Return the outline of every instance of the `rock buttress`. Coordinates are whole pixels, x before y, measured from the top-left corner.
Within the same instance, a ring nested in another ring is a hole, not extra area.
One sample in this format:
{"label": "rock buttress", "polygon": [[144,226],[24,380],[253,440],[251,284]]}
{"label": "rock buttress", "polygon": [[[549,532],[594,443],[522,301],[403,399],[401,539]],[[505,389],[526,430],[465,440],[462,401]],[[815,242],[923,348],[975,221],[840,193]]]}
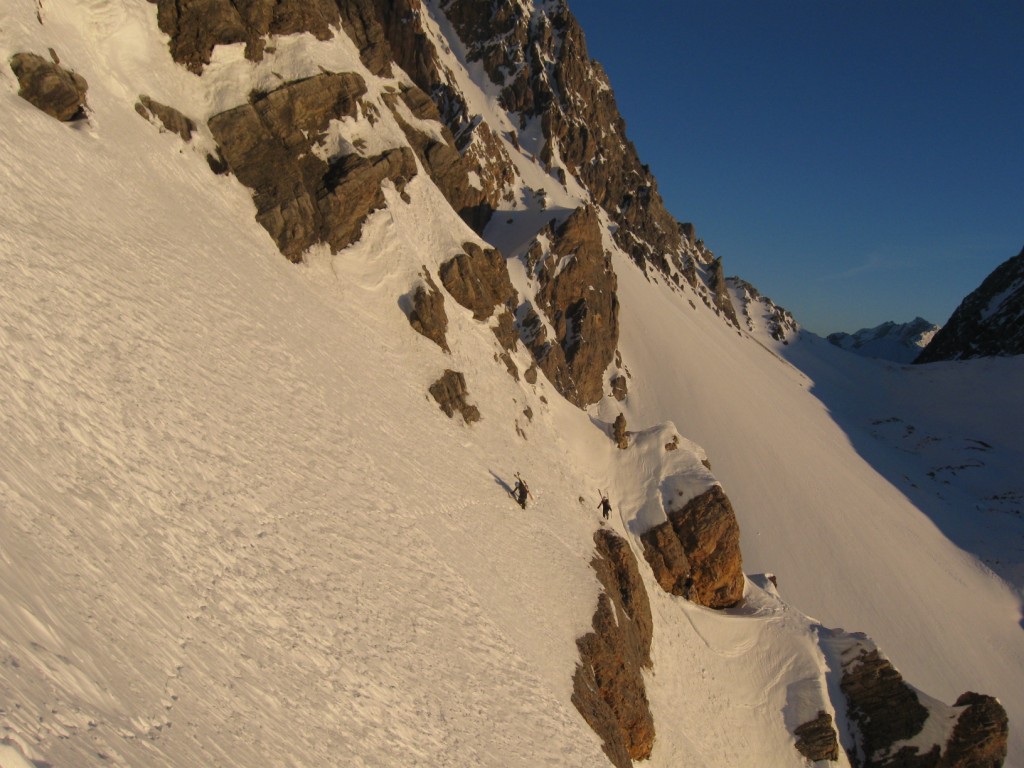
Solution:
{"label": "rock buttress", "polygon": [[628,768],[634,760],[643,760],[650,756],[655,736],[654,722],[648,704],[642,670],[651,666],[650,652],[653,629],[653,621],[647,593],[643,585],[636,560],[626,541],[610,531],[603,529],[595,532],[596,554],[591,563],[603,587],[593,619],[593,631],[576,640],[581,657],[574,676],[573,703],[587,722],[604,741],[603,747],[611,762],[620,768]]}

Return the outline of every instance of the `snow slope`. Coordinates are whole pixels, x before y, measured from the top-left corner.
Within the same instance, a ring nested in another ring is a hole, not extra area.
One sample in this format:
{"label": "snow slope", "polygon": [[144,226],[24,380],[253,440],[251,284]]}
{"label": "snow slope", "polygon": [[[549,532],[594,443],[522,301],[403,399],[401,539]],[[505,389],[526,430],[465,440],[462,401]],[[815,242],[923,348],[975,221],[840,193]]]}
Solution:
{"label": "snow slope", "polygon": [[[202,155],[208,136],[194,150],[139,118],[132,104],[144,92],[201,118],[230,105],[275,72],[306,73],[324,61],[361,70],[351,43],[290,39],[259,67],[224,51],[201,81],[168,63],[150,4],[128,0],[50,1],[42,9],[23,1],[0,8],[0,54],[52,47],[90,82],[88,124],[60,125],[19,99],[10,69],[0,66],[0,308],[0,765],[378,765],[585,766],[606,764],[599,742],[570,704],[576,637],[588,631],[599,587],[590,566],[598,487],[608,489],[616,513],[609,524],[632,541],[659,516],[657,491],[666,479],[692,492],[720,480],[740,515],[747,572],[776,571],[781,589],[754,577],[743,608],[716,614],[660,592],[641,559],[655,615],[654,669],[646,681],[659,734],[651,765],[800,766],[790,731],[830,703],[835,674],[821,641],[837,626],[870,633],[915,686],[948,701],[967,688],[999,695],[1015,724],[1024,716],[1019,599],[958,548],[859,454],[800,373],[755,339],[739,335],[697,301],[653,284],[617,253],[625,362],[632,374],[626,416],[639,434],[631,451],[617,451],[604,431],[618,403],[582,412],[567,405],[542,380],[534,387],[507,376],[490,331],[449,301],[451,357],[412,331],[398,305],[423,264],[431,268],[472,237],[422,173],[407,186],[411,205],[387,189],[388,209],[372,215],[360,243],[337,255],[314,251],[300,267],[287,263],[254,220],[250,194],[232,178],[212,176]],[[447,367],[463,371],[484,419],[471,427],[446,419],[425,391]],[[524,514],[505,495],[515,470],[529,479],[537,501]],[[684,438],[673,464],[654,460],[651,448],[676,431]],[[516,233],[534,217],[523,197],[516,205]],[[1011,730],[1011,761],[1024,757],[1021,737]]]}

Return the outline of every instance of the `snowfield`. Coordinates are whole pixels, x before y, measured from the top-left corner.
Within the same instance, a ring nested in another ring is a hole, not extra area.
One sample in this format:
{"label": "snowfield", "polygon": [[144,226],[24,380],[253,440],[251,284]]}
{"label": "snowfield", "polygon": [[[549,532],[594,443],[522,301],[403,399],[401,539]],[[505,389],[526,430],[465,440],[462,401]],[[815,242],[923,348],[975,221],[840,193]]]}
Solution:
{"label": "snowfield", "polygon": [[[448,300],[450,356],[411,330],[399,303],[418,277],[476,238],[422,172],[369,219],[359,243],[336,255],[314,249],[301,266],[288,263],[256,222],[249,190],[207,168],[208,133],[188,145],[134,113],[141,92],[203,120],[279,75],[310,73],[320,64],[359,71],[380,92],[348,40],[288,39],[258,67],[225,49],[201,80],[170,63],[152,5],[141,0],[51,0],[40,7],[27,0],[0,7],[0,57],[51,47],[89,81],[89,122],[62,125],[21,100],[9,66],[0,71],[0,766],[590,766],[607,764],[601,744],[570,702],[577,638],[588,631],[600,588],[591,566],[599,489],[607,489],[615,511],[609,523],[636,551],[655,613],[654,664],[646,683],[658,734],[651,766],[803,766],[790,733],[822,709],[838,715],[836,648],[865,632],[917,689],[948,704],[967,689],[998,696],[1011,717],[1009,765],[1024,766],[1024,648],[1020,458],[1024,450],[1024,360],[983,361],[909,369],[859,358],[808,337],[782,348],[762,333],[737,333],[690,294],[651,281],[608,242],[619,278],[623,360],[631,375],[626,406],[608,398],[587,413],[570,406],[541,378],[535,386],[508,376],[489,327]],[[638,535],[664,518],[663,492],[696,494],[721,483],[739,515],[747,583],[742,607],[715,613],[661,592],[643,559]],[[579,200],[520,156],[519,169],[531,189],[547,184],[557,211],[540,212],[524,196],[500,219],[509,254],[542,222]],[[463,372],[483,420],[471,426],[446,418],[426,391],[447,367]],[[984,468],[936,480],[927,473],[958,460],[968,439],[985,443]],[[635,445],[619,452],[607,431],[624,409]],[[518,471],[537,497],[524,512],[507,495]],[[667,463],[657,448],[677,433],[682,447]],[[908,446],[905,425],[936,440]],[[482,88],[475,97],[481,111],[498,107]],[[526,277],[513,261],[509,269],[521,291]],[[403,141],[392,125],[380,141]]]}

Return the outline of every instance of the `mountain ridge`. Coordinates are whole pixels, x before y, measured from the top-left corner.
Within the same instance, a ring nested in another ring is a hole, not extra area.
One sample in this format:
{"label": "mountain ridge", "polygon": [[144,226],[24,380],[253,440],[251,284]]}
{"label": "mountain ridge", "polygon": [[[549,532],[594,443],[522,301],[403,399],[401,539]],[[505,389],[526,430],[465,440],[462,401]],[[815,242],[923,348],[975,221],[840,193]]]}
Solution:
{"label": "mountain ridge", "polygon": [[[687,227],[674,225],[689,250],[651,255],[652,242],[621,248],[641,204],[614,213],[587,206],[582,185],[519,153],[520,192],[484,231],[507,229],[508,263],[494,260],[457,203],[460,183],[449,184],[455,138],[403,78],[373,76],[375,28],[370,3],[357,4],[367,44],[322,48],[318,36],[272,37],[270,46],[245,26],[211,49],[200,80],[181,79],[154,56],[153,76],[129,69],[90,33],[136,23],[151,44],[152,8],[138,3],[127,17],[97,19],[58,2],[38,19],[73,50],[67,57],[91,82],[86,120],[64,135],[19,104],[8,149],[21,160],[14,181],[32,203],[59,178],[44,151],[25,140],[35,131],[59,147],[60,167],[76,169],[61,210],[75,224],[50,241],[30,204],[4,223],[33,254],[27,269],[50,275],[91,332],[76,333],[75,317],[48,310],[27,279],[5,281],[23,333],[5,327],[5,346],[22,378],[11,392],[27,417],[5,442],[5,456],[48,455],[37,470],[24,460],[3,481],[19,531],[4,576],[5,686],[25,711],[4,716],[4,738],[35,759],[84,759],[92,739],[106,756],[151,754],[171,765],[213,753],[243,764],[291,753],[320,761],[335,753],[446,764],[502,757],[515,764],[592,764],[599,745],[569,715],[573,639],[610,622],[591,617],[598,591],[589,567],[594,522],[568,512],[592,485],[613,486],[622,535],[636,538],[667,514],[670,489],[679,503],[707,488],[712,460],[665,421],[664,401],[706,380],[679,375],[680,390],[660,389],[637,334],[698,346],[685,360],[727,358],[747,370],[757,312],[743,335],[720,266]],[[814,623],[782,603],[767,579],[743,579],[744,606],[720,615],[653,590],[653,610],[661,627],[702,627],[695,636],[657,641],[686,649],[745,696],[749,691],[715,652],[738,658],[751,649],[739,625],[787,648]],[[285,148],[298,146],[291,184],[265,208],[241,187],[237,155],[217,151],[203,125],[238,107],[256,112]],[[833,713],[845,748],[853,747],[816,643],[805,644],[789,675],[761,681],[786,718],[756,731],[796,764],[793,733],[823,707]],[[51,531],[57,552],[37,560],[54,578],[67,567],[96,571],[112,597],[89,593],[92,614],[24,580],[39,530]],[[172,629],[156,663],[140,661],[129,647],[138,695],[101,659],[105,646],[116,647],[117,609],[143,629]],[[662,648],[649,695],[656,714],[687,710],[702,728],[713,722],[693,707],[726,713],[720,688],[704,679],[705,699],[687,702],[679,671]],[[510,459],[523,464],[551,524],[492,515]],[[156,134],[124,96],[129,84],[142,83],[201,128],[195,139]],[[323,98],[324,65],[359,74],[365,93],[303,124],[265,119],[276,108],[293,114]],[[89,558],[107,543],[124,548],[150,600],[160,595],[159,563],[177,585],[166,593],[167,623],[131,603],[115,560]],[[445,419],[425,394],[440,369],[457,368],[482,421],[471,426]],[[90,182],[125,174],[132,148],[169,181],[166,198],[143,176],[128,177],[154,199],[133,200],[129,185],[95,199],[97,217],[81,205]],[[402,301],[437,277],[432,291],[445,305],[444,345],[411,332]],[[298,707],[286,739],[252,738],[264,689]],[[371,173],[362,210],[336,219],[342,188]],[[519,741],[528,724],[568,751],[565,762]],[[660,729],[651,760],[667,762],[686,749],[668,729]],[[696,754],[744,765],[751,753],[713,745],[713,730]],[[380,725],[389,702],[404,720],[356,746],[346,736]],[[53,277],[78,236],[91,255],[64,279]],[[318,671],[355,713],[344,714],[313,694]],[[31,723],[46,697],[28,669],[59,685],[47,718]],[[162,83],[211,89],[181,101],[149,86]],[[99,529],[69,532],[66,510],[87,511]],[[629,420],[624,451],[608,440],[616,415]],[[755,351],[778,376],[772,331]],[[572,368],[581,348],[609,343],[588,365]],[[210,176],[206,156],[235,168],[233,176]],[[318,240],[326,221],[344,224],[343,238]],[[287,619],[296,623],[290,650],[275,639]],[[201,202],[221,212],[232,237],[225,239]],[[130,250],[120,243],[141,244],[145,260],[117,265]],[[222,261],[189,262],[201,242]],[[316,93],[272,82],[282,70]],[[771,654],[744,662],[749,670],[781,663]],[[539,625],[557,624],[551,636],[519,620],[525,610]],[[501,701],[522,701],[538,697],[503,719]],[[48,520],[31,512],[44,499],[59,512]],[[532,601],[502,595],[507,583],[518,583]],[[309,614],[321,589],[331,616]],[[501,673],[489,694],[484,670],[494,662]],[[58,430],[44,417],[73,406]],[[700,416],[676,410],[689,435]],[[615,380],[630,383],[622,398],[608,396]],[[765,317],[793,323],[765,301]],[[444,280],[442,269],[458,264],[460,280]],[[665,313],[650,316],[645,305],[665,301]],[[357,585],[347,596],[331,588],[339,581]],[[739,479],[723,449],[724,476]],[[563,408],[559,394],[591,409]],[[310,690],[286,683],[290,668]],[[417,682],[416,661],[428,663],[428,674]],[[463,460],[434,455],[441,444]],[[298,264],[268,260],[278,250]],[[64,25],[86,30],[82,44]],[[86,172],[81,157],[104,162]],[[615,302],[602,310],[593,292]],[[119,209],[141,213],[127,224]],[[141,433],[142,458],[130,449]],[[437,33],[426,18],[419,34]],[[250,368],[248,348],[262,350]]]}

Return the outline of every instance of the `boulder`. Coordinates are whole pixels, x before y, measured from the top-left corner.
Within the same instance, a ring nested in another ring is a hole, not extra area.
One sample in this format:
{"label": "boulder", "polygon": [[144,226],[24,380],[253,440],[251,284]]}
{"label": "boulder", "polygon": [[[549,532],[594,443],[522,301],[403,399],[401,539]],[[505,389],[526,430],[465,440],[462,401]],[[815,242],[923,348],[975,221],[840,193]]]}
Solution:
{"label": "boulder", "polygon": [[145,119],[150,120],[156,119],[167,130],[178,135],[186,142],[190,141],[196,129],[195,123],[176,109],[158,102],[145,95],[140,95],[135,108],[137,113]]}
{"label": "boulder", "polygon": [[74,72],[61,67],[57,61],[51,61],[35,53],[21,52],[11,56],[9,63],[19,83],[18,95],[45,113],[63,122],[67,122],[85,118],[87,83],[83,77]]}
{"label": "boulder", "polygon": [[614,398],[620,402],[624,401],[628,393],[628,386],[626,377],[622,375],[617,375],[611,379],[611,393]]}
{"label": "boulder", "polygon": [[574,674],[572,701],[586,721],[602,739],[604,750],[611,762],[620,768],[629,768],[634,760],[648,759],[653,748],[655,729],[647,698],[642,669],[651,667],[651,650],[653,623],[649,600],[634,556],[627,542],[609,530],[603,529],[595,533],[596,553],[591,563],[603,588],[592,622],[593,631],[576,640],[581,659]]}
{"label": "boulder", "polygon": [[742,600],[744,585],[739,538],[739,526],[730,502],[720,486],[716,485],[676,509],[667,508],[667,521],[652,528],[641,536],[645,555],[659,584],[667,591],[711,608],[725,608],[734,606]]}
{"label": "boulder", "polygon": [[480,420],[480,413],[477,407],[468,403],[468,393],[464,375],[460,372],[445,370],[444,374],[430,386],[429,391],[439,405],[442,411],[451,419],[457,411],[461,414],[465,423],[472,423]]}

